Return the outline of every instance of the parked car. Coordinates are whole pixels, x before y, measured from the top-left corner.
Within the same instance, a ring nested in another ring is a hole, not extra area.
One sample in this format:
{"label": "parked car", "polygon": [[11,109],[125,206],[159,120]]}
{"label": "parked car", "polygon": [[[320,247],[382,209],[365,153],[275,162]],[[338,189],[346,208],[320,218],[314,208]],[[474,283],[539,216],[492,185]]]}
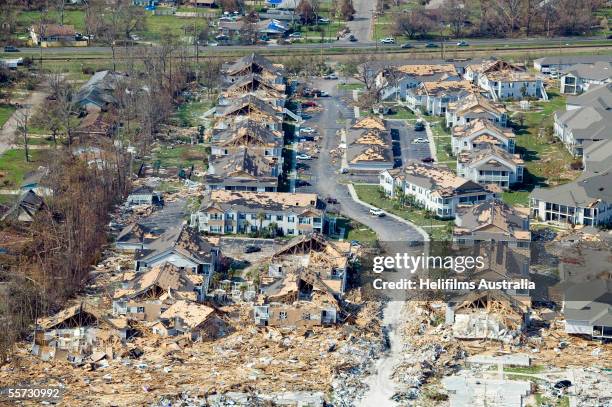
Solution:
{"label": "parked car", "polygon": [[302,153],[298,154],[297,154],[296,158],[299,160],[310,160],[313,158],[310,155]]}
{"label": "parked car", "polygon": [[439,45],[434,43],[429,43],[424,47],[427,48],[439,48]]}
{"label": "parked car", "polygon": [[461,47],[465,47],[470,45],[465,41],[461,41],[457,43],[457,46]]}
{"label": "parked car", "polygon": [[327,203],[330,204],[337,204],[339,203],[337,199],[332,197],[327,197],[326,200]]}
{"label": "parked car", "polygon": [[426,139],[420,138],[420,137],[415,139],[411,142],[414,144],[428,143],[429,141]]}
{"label": "parked car", "polygon": [[318,106],[316,102],[312,101],[305,101],[307,102],[302,102],[302,107],[316,107]]}
{"label": "parked car", "polygon": [[323,76],[323,79],[332,80],[336,80],[338,79],[338,75],[334,73],[333,73],[331,74],[330,74]]}
{"label": "parked car", "polygon": [[417,131],[423,131],[425,130],[425,126],[423,122],[421,121],[417,121],[414,126],[414,130]]}
{"label": "parked car", "polygon": [[8,45],[4,47],[4,52],[20,52],[20,50],[14,46]]}
{"label": "parked car", "polygon": [[312,118],[312,116],[308,114],[304,113],[302,113],[301,116],[303,120],[307,120]]}
{"label": "parked car", "polygon": [[252,253],[259,252],[261,251],[261,247],[252,245],[247,245],[244,249],[244,253]]}
{"label": "parked car", "polygon": [[357,42],[358,40],[352,33],[348,38],[350,42]]}
{"label": "parked car", "polygon": [[432,163],[436,161],[434,159],[430,157],[425,157],[427,158],[423,158],[421,161],[425,163]]}
{"label": "parked car", "polygon": [[322,97],[328,97],[331,95],[327,92],[323,91],[321,91],[319,96]]}
{"label": "parked car", "polygon": [[403,49],[407,49],[414,48],[412,47],[414,46],[409,43],[405,43],[401,45],[401,48]]}
{"label": "parked car", "polygon": [[374,216],[380,217],[385,216],[385,214],[383,210],[377,208],[373,208],[369,210],[369,213]]}
{"label": "parked car", "polygon": [[296,32],[289,34],[288,38],[294,38],[298,39],[302,38],[302,36],[301,32]]}
{"label": "parked car", "polygon": [[387,37],[380,40],[380,43],[385,44],[395,44],[395,39],[391,37]]}
{"label": "parked car", "polygon": [[318,20],[318,22],[321,24],[328,24],[330,23],[330,19],[321,17]]}
{"label": "parked car", "polygon": [[299,130],[301,131],[299,132],[308,134],[312,133],[316,133],[317,130],[313,128],[309,127],[304,127]]}

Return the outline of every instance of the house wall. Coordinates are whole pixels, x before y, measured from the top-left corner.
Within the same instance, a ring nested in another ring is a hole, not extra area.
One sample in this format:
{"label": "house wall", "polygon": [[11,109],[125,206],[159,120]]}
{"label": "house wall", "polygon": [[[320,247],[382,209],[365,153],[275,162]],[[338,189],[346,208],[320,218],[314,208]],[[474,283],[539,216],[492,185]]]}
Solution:
{"label": "house wall", "polygon": [[323,233],[324,213],[319,216],[301,216],[292,212],[263,212],[265,217],[261,222],[258,218],[258,212],[252,212],[248,213],[233,211],[218,214],[219,219],[211,219],[211,217],[207,212],[199,211],[192,219],[192,226],[197,223],[199,231],[217,234],[248,233],[257,232],[260,228],[264,229],[269,227],[273,223],[277,224],[278,229],[282,230],[283,234],[294,236],[305,233],[316,232]]}
{"label": "house wall", "polygon": [[508,189],[513,184],[522,182],[523,178],[523,166],[510,166],[502,165],[499,170],[486,170],[482,171],[479,166],[457,162],[457,174],[460,176],[480,184],[496,184],[504,189]]}
{"label": "house wall", "polygon": [[510,139],[503,138],[485,131],[481,131],[473,134],[472,136],[459,138],[453,136],[451,139],[451,145],[453,153],[456,155],[461,152],[466,151],[470,151],[475,150],[480,148],[481,145],[473,143],[473,139],[474,139],[483,134],[486,134],[496,138],[500,144],[498,146],[511,153],[514,153],[515,147],[514,140]]}
{"label": "house wall", "polygon": [[337,321],[337,312],[335,308],[331,307],[320,307],[316,306],[298,307],[294,307],[287,305],[279,306],[259,306],[254,309],[255,323],[261,325],[280,327],[309,327],[335,324]]}
{"label": "house wall", "polygon": [[596,207],[592,208],[573,207],[552,202],[548,202],[532,198],[530,200],[530,206],[531,216],[539,220],[567,226],[570,225],[581,225],[594,226],[609,223],[612,219],[612,202],[600,202]]}

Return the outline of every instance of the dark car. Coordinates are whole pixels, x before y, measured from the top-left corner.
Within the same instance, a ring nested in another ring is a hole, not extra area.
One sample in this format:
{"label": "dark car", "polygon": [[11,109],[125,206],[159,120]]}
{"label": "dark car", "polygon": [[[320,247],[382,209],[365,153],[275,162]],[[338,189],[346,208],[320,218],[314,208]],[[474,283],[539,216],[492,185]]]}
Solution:
{"label": "dark car", "polygon": [[435,160],[434,159],[430,157],[425,157],[427,158],[423,158],[421,161],[425,163],[433,163]]}
{"label": "dark car", "polygon": [[414,129],[416,131],[423,131],[425,130],[425,126],[423,122],[419,121],[418,120],[415,124]]}
{"label": "dark car", "polygon": [[401,45],[401,48],[403,49],[407,49],[414,48],[412,47],[414,46],[409,43],[405,43]]}
{"label": "dark car", "polygon": [[252,253],[259,252],[261,251],[261,247],[256,246],[252,245],[247,245],[244,249],[244,253]]}
{"label": "dark car", "polygon": [[331,197],[327,197],[326,200],[327,203],[330,204],[338,204],[338,200],[335,198]]}
{"label": "dark car", "polygon": [[439,45],[434,43],[429,43],[424,47],[427,48],[439,48]]}
{"label": "dark car", "polygon": [[572,382],[570,380],[564,379],[566,380],[561,380],[556,383],[555,382],[554,388],[559,389],[564,389],[572,386]]}
{"label": "dark car", "polygon": [[352,42],[357,42],[358,40],[355,36],[351,34],[349,37],[349,41]]}
{"label": "dark car", "polygon": [[14,46],[9,45],[4,47],[4,52],[20,52],[20,50]]}

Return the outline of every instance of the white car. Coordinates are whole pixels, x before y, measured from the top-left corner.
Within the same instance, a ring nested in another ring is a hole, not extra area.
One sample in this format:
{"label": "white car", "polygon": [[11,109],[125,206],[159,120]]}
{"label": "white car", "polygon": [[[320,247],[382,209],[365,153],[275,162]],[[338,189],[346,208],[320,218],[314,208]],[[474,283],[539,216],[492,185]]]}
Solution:
{"label": "white car", "polygon": [[302,38],[302,36],[301,32],[296,32],[289,34],[289,38],[298,38],[296,39]]}
{"label": "white car", "polygon": [[421,138],[417,138],[412,141],[413,144],[428,143],[428,140]]}
{"label": "white car", "polygon": [[301,154],[297,154],[296,158],[299,160],[309,160],[313,158],[309,155],[308,154],[300,153]]}
{"label": "white car", "polygon": [[302,133],[310,134],[311,133],[315,133],[316,131],[316,129],[309,127],[303,127],[305,128],[301,128],[300,131]]}
{"label": "white car", "polygon": [[380,40],[380,43],[385,44],[395,44],[395,39],[391,37],[387,37]]}
{"label": "white car", "polygon": [[334,73],[333,73],[331,74],[330,74],[323,76],[324,79],[331,80],[336,80],[338,79],[338,75]]}
{"label": "white car", "polygon": [[380,210],[382,209],[375,208],[373,208],[369,210],[369,213],[374,216],[381,217],[385,215],[384,211]]}

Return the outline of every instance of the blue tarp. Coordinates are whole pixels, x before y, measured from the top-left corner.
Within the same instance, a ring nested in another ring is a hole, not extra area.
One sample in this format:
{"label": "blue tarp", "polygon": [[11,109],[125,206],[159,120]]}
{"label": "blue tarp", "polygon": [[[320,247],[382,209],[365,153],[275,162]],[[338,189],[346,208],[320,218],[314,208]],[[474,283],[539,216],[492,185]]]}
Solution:
{"label": "blue tarp", "polygon": [[282,3],[284,1],[282,0],[267,0],[267,4],[268,3],[272,5],[278,5]]}

